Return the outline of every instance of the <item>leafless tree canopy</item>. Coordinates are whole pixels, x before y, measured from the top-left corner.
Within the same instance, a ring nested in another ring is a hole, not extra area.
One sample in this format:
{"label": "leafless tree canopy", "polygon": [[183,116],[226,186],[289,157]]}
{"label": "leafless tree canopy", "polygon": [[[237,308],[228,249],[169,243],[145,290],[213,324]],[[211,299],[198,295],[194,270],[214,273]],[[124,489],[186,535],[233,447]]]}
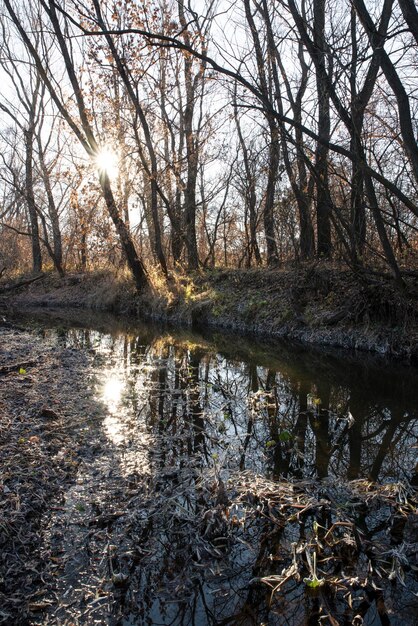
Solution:
{"label": "leafless tree canopy", "polygon": [[139,290],[149,284],[149,269],[156,265],[165,276],[177,264],[191,270],[211,266],[252,267],[320,258],[346,262],[356,271],[385,264],[401,288],[403,272],[416,259],[418,218],[417,75],[418,14],[413,0],[399,0],[338,2],[334,0],[155,0],[144,4],[133,0],[37,0],[28,4],[17,0],[1,0],[0,69],[3,87],[0,99],[0,190],[1,266],[38,271],[49,264],[61,274],[66,270],[127,264]]}

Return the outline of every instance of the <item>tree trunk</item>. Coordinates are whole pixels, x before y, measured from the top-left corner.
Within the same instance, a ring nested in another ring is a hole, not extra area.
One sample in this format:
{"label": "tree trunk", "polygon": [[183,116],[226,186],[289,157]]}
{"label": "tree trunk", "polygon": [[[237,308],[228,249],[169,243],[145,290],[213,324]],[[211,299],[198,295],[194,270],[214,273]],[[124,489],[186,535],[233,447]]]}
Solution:
{"label": "tree trunk", "polygon": [[62,239],[58,213],[54,197],[51,186],[49,173],[46,165],[40,137],[38,134],[38,148],[40,168],[48,202],[48,212],[50,219],[52,231],[53,244],[51,257],[55,267],[60,276],[64,276],[63,261]]}
{"label": "tree trunk", "polygon": [[113,195],[109,178],[104,171],[100,176],[100,183],[104,199],[110,216],[114,224],[130,269],[134,278],[136,286],[139,291],[145,289],[149,284],[149,279],[144,266],[136,251],[135,246],[130,233],[124,221],[121,217]]}
{"label": "tree trunk", "polygon": [[269,119],[270,138],[268,168],[268,176],[265,201],[263,209],[263,215],[267,252],[267,266],[275,266],[279,264],[279,258],[275,235],[274,213],[275,193],[278,169],[280,160],[280,149],[279,136],[277,124],[274,119]]}
{"label": "tree trunk", "polygon": [[416,181],[418,181],[418,147],[413,125],[409,98],[403,83],[398,74],[393,63],[384,48],[384,37],[377,29],[363,1],[364,0],[353,0],[354,7],[368,37],[370,43],[378,59],[386,79],[392,90],[397,101],[400,127],[404,148],[410,162]]}
{"label": "tree trunk", "polygon": [[369,203],[369,207],[372,213],[376,226],[384,254],[389,265],[392,271],[393,276],[398,287],[402,289],[404,288],[404,283],[388,236],[379,206],[372,179],[369,174],[365,174],[365,188]]}
{"label": "tree trunk", "polygon": [[[315,166],[316,186],[317,245],[317,256],[328,259],[331,255],[331,211],[328,172],[328,158],[329,150],[327,146],[318,142],[316,152]],[[318,103],[318,137],[325,142],[330,142],[330,99],[328,85],[321,71],[316,68],[316,80]],[[313,6],[314,10],[314,41],[321,58],[321,63],[324,68],[326,55],[325,48],[325,0],[314,0]]]}
{"label": "tree trunk", "polygon": [[[277,246],[275,237],[274,218],[274,206],[278,167],[280,158],[280,149],[279,134],[277,124],[273,114],[269,111],[266,115],[270,136],[268,163],[268,176],[266,193],[263,211],[263,218],[267,252],[267,265],[276,265],[279,261]],[[266,64],[262,48],[258,31],[255,24],[250,4],[250,0],[244,0],[244,4],[246,19],[250,29],[255,51],[258,75],[260,85],[260,89],[266,101],[270,100],[271,96],[266,71]]]}
{"label": "tree trunk", "polygon": [[256,263],[259,267],[262,261],[257,239],[257,223],[258,221],[256,207],[257,202],[256,193],[256,185],[255,174],[251,167],[249,150],[247,146],[243,135],[239,118],[236,100],[236,91],[234,94],[234,118],[240,146],[242,151],[245,175],[245,197],[246,207],[248,211],[249,223],[248,252],[247,258],[248,260],[248,267],[251,267],[253,255],[255,258]]}
{"label": "tree trunk", "polygon": [[[167,85],[167,74],[166,70],[167,58],[167,51],[162,49],[159,56],[160,66],[160,78],[159,82],[160,92],[160,105],[163,119],[165,123],[163,128],[164,138],[165,182],[166,193],[168,202],[166,204],[171,229],[170,236],[171,251],[173,259],[175,265],[180,262],[183,249],[184,240],[181,221],[181,192],[179,185],[175,151],[175,132],[167,111],[167,96],[169,92]],[[173,170],[175,173],[175,187],[173,190]],[[170,149],[170,137],[171,139],[171,152]]]}
{"label": "tree trunk", "polygon": [[84,224],[82,227],[80,241],[80,256],[81,270],[84,274],[87,270],[88,257],[87,248],[87,230]]}
{"label": "tree trunk", "polygon": [[[33,118],[30,121],[29,127],[25,132],[25,194],[30,223],[31,233],[32,255],[32,266],[33,272],[40,272],[42,269],[42,256],[39,237],[39,228],[38,219],[34,195],[33,178],[33,143],[34,135]],[[33,112],[31,110],[31,118]]]}
{"label": "tree trunk", "polygon": [[[315,253],[314,230],[311,215],[311,200],[308,191],[308,180],[305,163],[305,155],[303,151],[303,136],[300,130],[296,129],[295,133],[296,155],[299,183],[294,182],[292,185],[298,207],[300,231],[300,251],[302,260],[308,260],[312,258]],[[298,94],[295,104],[295,117],[296,121],[301,122],[302,114],[302,101]]]}
{"label": "tree trunk", "polygon": [[[196,85],[192,75],[193,61],[193,57],[186,53],[184,56],[184,74],[185,80],[186,102],[183,114],[184,131],[186,142],[187,178],[186,187],[184,191],[184,212],[185,238],[188,260],[188,266],[189,270],[197,269],[199,265],[199,259],[197,246],[196,229],[196,190],[198,171],[198,150],[197,139],[193,131],[194,106],[196,95]],[[190,38],[188,32],[188,27],[185,16],[183,0],[178,0],[178,6],[179,20],[183,30],[182,33],[186,43],[190,45]]]}
{"label": "tree trunk", "polygon": [[366,221],[364,197],[364,181],[362,169],[360,163],[362,149],[361,138],[364,116],[364,109],[359,101],[357,89],[358,48],[357,39],[356,14],[352,7],[350,24],[351,34],[351,63],[350,80],[351,114],[350,151],[355,155],[352,164],[350,199],[351,246],[353,259],[356,263],[358,256],[362,256],[365,244],[366,236]]}
{"label": "tree trunk", "polygon": [[[310,258],[314,255],[314,235],[310,210],[311,201],[308,195],[307,175],[303,147],[303,135],[299,127],[295,129],[295,137],[297,177],[291,162],[288,142],[290,138],[282,126],[281,131],[281,148],[285,167],[296,201],[299,214],[300,242],[300,252],[302,260]],[[279,111],[282,115],[284,110],[281,89],[284,82],[287,98],[291,106],[296,124],[302,124],[302,103],[308,82],[308,67],[304,58],[304,49],[301,41],[298,45],[298,58],[300,63],[301,75],[300,83],[295,99],[292,94],[292,89],[286,73],[286,69],[282,61],[279,50],[275,44],[275,38],[267,0],[262,0],[262,8],[258,6],[267,29],[269,56],[275,88],[275,97]],[[304,0],[300,8],[305,19],[305,4]]]}
{"label": "tree trunk", "polygon": [[418,45],[418,11],[414,0],[398,0],[404,18],[406,22]]}

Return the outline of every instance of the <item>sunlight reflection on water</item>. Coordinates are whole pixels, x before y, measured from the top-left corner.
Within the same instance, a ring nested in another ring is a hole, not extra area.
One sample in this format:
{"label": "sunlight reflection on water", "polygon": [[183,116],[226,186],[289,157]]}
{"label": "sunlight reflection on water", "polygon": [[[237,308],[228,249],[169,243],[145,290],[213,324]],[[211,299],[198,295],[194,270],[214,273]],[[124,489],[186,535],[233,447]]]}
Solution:
{"label": "sunlight reflection on water", "polygon": [[139,471],[143,474],[150,473],[148,451],[151,445],[151,436],[146,430],[145,424],[135,414],[127,396],[129,389],[129,384],[126,370],[110,368],[99,372],[102,383],[98,385],[98,398],[106,406],[107,414],[103,421],[103,427],[105,435],[112,444],[118,447],[122,455],[121,462],[122,471],[126,474],[132,471]]}
{"label": "sunlight reflection on water", "polygon": [[104,385],[102,393],[102,399],[105,403],[109,411],[113,414],[118,409],[121,402],[121,398],[125,385],[125,383],[121,380],[117,374],[111,374],[109,378]]}
{"label": "sunlight reflection on water", "polygon": [[113,444],[118,445],[122,444],[125,438],[123,425],[119,417],[120,412],[123,411],[122,402],[122,395],[125,385],[125,383],[120,379],[116,373],[112,373],[103,386],[101,394],[101,399],[105,404],[109,413],[109,415],[104,420],[103,425],[107,436]]}

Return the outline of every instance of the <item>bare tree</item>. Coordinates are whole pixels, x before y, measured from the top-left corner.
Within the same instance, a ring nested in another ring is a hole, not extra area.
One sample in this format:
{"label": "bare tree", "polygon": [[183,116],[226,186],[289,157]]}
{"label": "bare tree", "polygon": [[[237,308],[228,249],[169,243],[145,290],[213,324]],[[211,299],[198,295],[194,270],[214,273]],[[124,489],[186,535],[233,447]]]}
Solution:
{"label": "bare tree", "polygon": [[[268,160],[268,174],[263,211],[264,229],[266,241],[267,253],[267,261],[268,265],[275,265],[279,262],[277,246],[275,239],[274,214],[275,192],[278,174],[280,159],[280,137],[278,125],[276,117],[270,109],[265,113],[269,131]],[[245,14],[250,30],[254,47],[260,90],[265,100],[271,101],[272,97],[269,77],[267,73],[269,67],[264,58],[260,36],[254,18],[252,9],[250,4],[250,0],[244,0]]]}
{"label": "bare tree", "polygon": [[23,109],[22,113],[13,104],[6,101],[0,102],[0,108],[15,124],[20,131],[24,142],[24,184],[17,190],[26,203],[30,224],[30,231],[32,251],[32,270],[39,273],[42,269],[42,256],[40,240],[38,216],[34,192],[34,147],[37,118],[39,110],[40,90],[41,84],[40,79],[36,72],[28,72],[26,84],[24,77],[19,73],[14,54],[9,45],[8,39],[3,28],[2,55],[3,59],[2,68],[11,80],[17,101]]}
{"label": "bare tree", "polygon": [[[99,152],[101,146],[95,136],[93,128],[88,116],[83,91],[77,76],[75,65],[60,24],[54,2],[39,1],[49,19],[49,26],[55,36],[76,101],[79,118],[79,124],[72,118],[64,100],[55,88],[53,82],[47,62],[42,59],[35,46],[29,37],[23,23],[11,5],[10,0],[3,0],[11,19],[34,62],[40,77],[48,90],[55,105],[89,156],[93,159]],[[120,239],[130,269],[134,277],[137,288],[142,289],[149,285],[148,276],[143,263],[136,252],[133,240],[116,204],[109,177],[106,171],[101,171],[100,176],[100,185],[106,205]]]}
{"label": "bare tree", "polygon": [[[391,88],[395,96],[398,106],[400,130],[402,135],[405,151],[410,161],[415,178],[418,182],[418,146],[414,130],[411,111],[410,100],[404,85],[389,55],[384,49],[385,35],[381,33],[374,23],[363,1],[364,0],[353,0],[353,5],[368,37],[372,48],[377,57],[378,61]],[[405,11],[409,22],[414,11]],[[392,8],[393,0],[388,4]],[[417,12],[415,9],[415,17]]]}
{"label": "bare tree", "polygon": [[[283,115],[285,108],[284,100],[287,99],[296,124],[293,137],[284,125],[280,125],[281,148],[286,173],[298,207],[300,236],[300,254],[302,259],[310,259],[314,253],[314,236],[311,213],[314,177],[307,172],[306,164],[308,160],[305,150],[303,135],[301,129],[303,105],[309,78],[309,67],[306,61],[302,42],[299,40],[297,44],[297,56],[300,67],[300,78],[296,93],[294,94],[280,51],[280,46],[275,37],[273,22],[274,16],[274,7],[269,6],[267,0],[262,0],[257,7],[265,25],[268,50],[268,61],[271,66],[272,75],[275,91],[274,97],[279,113]],[[302,14],[306,20],[305,1],[303,0],[301,7]],[[296,165],[294,165],[292,155],[292,148],[294,148]],[[282,35],[281,39],[286,40]],[[284,84],[284,94],[282,88]]]}
{"label": "bare tree", "polygon": [[236,93],[235,89],[233,104],[234,106],[234,116],[242,158],[243,173],[240,177],[242,180],[241,187],[245,203],[244,224],[247,233],[248,228],[246,251],[247,260],[246,265],[250,268],[254,257],[256,265],[261,265],[262,261],[261,255],[257,239],[257,231],[259,220],[257,205],[257,167],[256,160],[246,139],[243,133],[242,126],[238,112]]}

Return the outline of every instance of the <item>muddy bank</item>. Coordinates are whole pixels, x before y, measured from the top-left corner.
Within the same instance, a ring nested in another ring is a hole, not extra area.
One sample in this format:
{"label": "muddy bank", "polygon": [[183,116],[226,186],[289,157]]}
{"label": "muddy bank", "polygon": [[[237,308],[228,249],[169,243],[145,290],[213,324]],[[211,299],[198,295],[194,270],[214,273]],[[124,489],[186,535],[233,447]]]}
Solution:
{"label": "muddy bank", "polygon": [[62,505],[66,485],[73,480],[77,472],[81,453],[86,443],[86,424],[80,424],[79,414],[89,408],[89,391],[83,377],[87,361],[86,356],[71,349],[65,349],[17,328],[0,326],[0,517],[1,521],[0,534],[0,624],[29,624],[31,615],[35,615],[52,602],[51,587],[46,591],[52,576],[46,571],[53,556],[44,544],[43,539],[46,512],[59,509]]}
{"label": "muddy bank", "polygon": [[369,276],[360,280],[349,271],[314,264],[296,269],[282,270],[216,270],[197,273],[190,277],[173,275],[168,285],[160,280],[154,280],[154,291],[138,296],[130,279],[103,272],[89,275],[69,275],[62,279],[49,275],[34,283],[3,295],[3,305],[18,309],[29,306],[56,307],[80,307],[104,310],[193,327],[211,327],[264,337],[283,337],[307,343],[370,351],[416,363],[418,359],[418,280],[414,277],[406,278],[406,292],[400,293],[387,278]]}

